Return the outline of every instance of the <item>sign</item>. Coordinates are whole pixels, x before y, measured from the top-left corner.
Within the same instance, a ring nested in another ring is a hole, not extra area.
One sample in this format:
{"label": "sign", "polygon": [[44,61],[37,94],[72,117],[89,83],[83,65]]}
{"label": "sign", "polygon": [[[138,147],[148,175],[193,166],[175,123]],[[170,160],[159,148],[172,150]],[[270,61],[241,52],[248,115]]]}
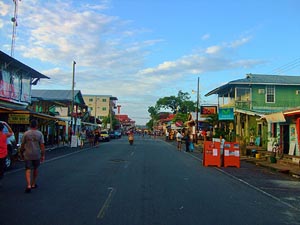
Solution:
{"label": "sign", "polygon": [[202,116],[208,115],[212,115],[217,114],[217,106],[201,106],[200,108],[200,112]]}
{"label": "sign", "polygon": [[219,112],[218,114],[219,118],[217,119],[222,120],[234,120],[234,112],[233,108],[219,108]]}
{"label": "sign", "polygon": [[72,135],[71,138],[71,149],[73,147],[77,147],[78,145],[79,139],[76,135]]}
{"label": "sign", "polygon": [[29,114],[9,114],[8,121],[9,124],[29,124]]}

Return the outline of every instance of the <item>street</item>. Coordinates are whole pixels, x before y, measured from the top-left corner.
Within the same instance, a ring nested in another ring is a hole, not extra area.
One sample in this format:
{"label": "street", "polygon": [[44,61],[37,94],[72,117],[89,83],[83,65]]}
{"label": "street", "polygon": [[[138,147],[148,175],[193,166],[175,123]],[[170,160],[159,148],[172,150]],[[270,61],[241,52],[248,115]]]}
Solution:
{"label": "street", "polygon": [[281,174],[276,174],[250,164],[242,164],[240,168],[227,168],[203,167],[200,153],[191,153],[179,152],[173,144],[160,139],[136,136],[134,144],[130,146],[126,138],[112,140],[93,148],[77,149],[64,154],[50,153],[45,163],[41,164],[38,182],[39,187],[28,194],[24,194],[25,184],[24,169],[18,167],[7,172],[0,190],[0,225],[51,225],[62,224],[79,225],[83,224],[128,225],[150,225],[229,224],[300,224],[300,182]]}

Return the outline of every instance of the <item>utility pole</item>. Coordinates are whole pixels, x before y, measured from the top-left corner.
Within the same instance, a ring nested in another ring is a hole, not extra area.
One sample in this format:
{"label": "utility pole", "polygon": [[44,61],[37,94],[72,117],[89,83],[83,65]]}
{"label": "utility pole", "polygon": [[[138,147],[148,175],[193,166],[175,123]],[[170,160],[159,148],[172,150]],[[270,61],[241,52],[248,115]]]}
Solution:
{"label": "utility pole", "polygon": [[[76,63],[77,62],[73,61],[73,68],[72,72],[73,70],[72,77],[72,99],[71,104],[72,102],[71,107],[71,129],[73,132],[73,119],[74,103],[74,87],[75,71],[75,67]],[[75,125],[76,127],[76,124]],[[74,130],[75,132],[75,129]]]}
{"label": "utility pole", "polygon": [[199,112],[199,78],[198,76],[197,85],[197,99],[196,114],[196,125],[195,129],[196,135],[196,141],[197,139],[198,125],[198,120],[199,120],[198,116]]}
{"label": "utility pole", "polygon": [[16,32],[16,28],[18,25],[17,21],[18,13],[18,0],[13,0],[14,4],[14,15],[11,19],[11,20],[13,23],[12,39],[11,46],[11,57],[14,57],[14,50],[15,44]]}

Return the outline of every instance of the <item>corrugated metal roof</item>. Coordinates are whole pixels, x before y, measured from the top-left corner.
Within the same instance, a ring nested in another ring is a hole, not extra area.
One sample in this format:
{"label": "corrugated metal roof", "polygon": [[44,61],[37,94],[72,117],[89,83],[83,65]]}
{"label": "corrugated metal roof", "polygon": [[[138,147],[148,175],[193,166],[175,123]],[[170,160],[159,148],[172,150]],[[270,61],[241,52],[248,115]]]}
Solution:
{"label": "corrugated metal roof", "polygon": [[[31,93],[31,97],[39,100],[50,101],[62,101],[67,102],[72,101],[72,90],[50,90],[32,89]],[[82,104],[85,104],[80,90],[74,90],[74,96],[78,96],[76,97],[81,101],[76,103]]]}
{"label": "corrugated metal roof", "polygon": [[247,73],[246,78],[235,80],[228,83],[231,84],[240,84],[238,83],[247,84],[261,84],[268,85],[272,84],[281,85],[300,85],[300,76],[296,76],[280,75],[270,75],[252,74],[248,74]]}
{"label": "corrugated metal roof", "polygon": [[0,61],[2,61],[8,65],[24,71],[29,74],[32,78],[45,78],[50,79],[50,78],[44,75],[30,67],[17,60],[14,58],[13,58],[1,51],[0,52]]}
{"label": "corrugated metal roof", "polygon": [[205,96],[209,96],[213,94],[220,94],[228,92],[232,87],[239,85],[249,85],[253,84],[262,85],[291,85],[299,85],[300,87],[300,76],[277,75],[272,75],[252,74],[248,74],[247,73],[246,78],[234,80],[227,83],[227,84],[220,86],[205,94]]}

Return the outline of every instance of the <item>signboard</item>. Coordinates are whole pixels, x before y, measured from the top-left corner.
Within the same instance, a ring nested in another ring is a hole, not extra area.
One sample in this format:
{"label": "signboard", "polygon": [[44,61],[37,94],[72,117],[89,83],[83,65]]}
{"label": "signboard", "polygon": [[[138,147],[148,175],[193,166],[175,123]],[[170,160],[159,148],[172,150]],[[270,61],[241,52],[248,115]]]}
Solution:
{"label": "signboard", "polygon": [[29,124],[29,114],[9,114],[8,121],[9,124]]}
{"label": "signboard", "polygon": [[213,114],[217,114],[217,106],[201,106],[200,108],[200,112],[202,116],[213,115]]}
{"label": "signboard", "polygon": [[221,120],[234,120],[234,112],[233,108],[219,108],[218,119]]}

